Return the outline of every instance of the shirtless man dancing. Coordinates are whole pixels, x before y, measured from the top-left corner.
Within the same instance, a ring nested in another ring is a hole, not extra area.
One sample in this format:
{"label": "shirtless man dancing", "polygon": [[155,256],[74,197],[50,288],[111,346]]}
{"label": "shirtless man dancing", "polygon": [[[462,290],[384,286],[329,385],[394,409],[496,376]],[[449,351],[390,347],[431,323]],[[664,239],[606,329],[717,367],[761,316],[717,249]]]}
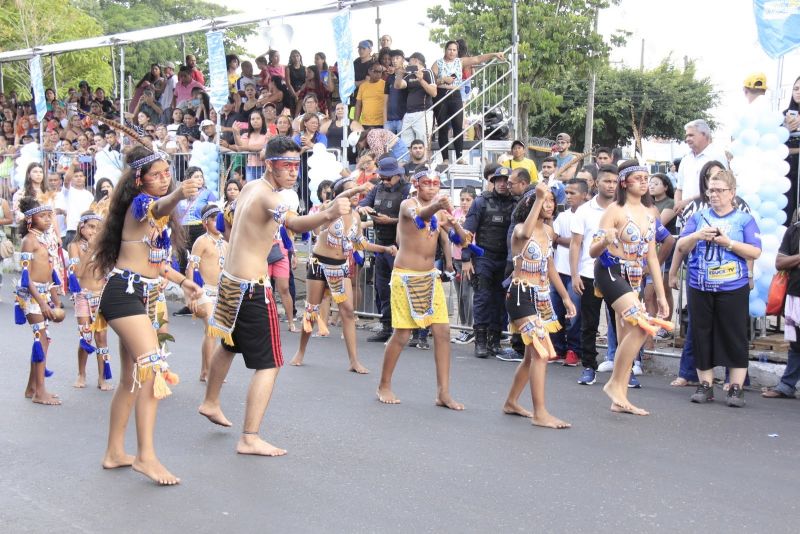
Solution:
{"label": "shirtless man dancing", "polygon": [[276,306],[269,284],[267,256],[280,225],[296,233],[302,233],[334,220],[350,212],[350,201],[345,198],[335,200],[328,209],[313,215],[299,217],[290,212],[277,192],[284,188],[292,188],[296,181],[300,164],[300,147],[288,137],[278,136],[269,141],[265,150],[266,174],[246,184],[238,198],[228,249],[219,283],[217,301],[209,325],[209,332],[223,340],[213,355],[209,370],[206,394],[198,412],[214,423],[223,426],[232,426],[221,410],[219,398],[221,387],[236,353],[242,353],[246,367],[255,370],[248,390],[243,431],[237,445],[237,453],[269,456],[282,456],[287,452],[261,439],[259,430],[270,399],[278,372],[283,363]]}
{"label": "shirtless man dancing", "polygon": [[414,175],[412,182],[418,190],[418,196],[401,202],[397,232],[399,247],[392,272],[391,289],[392,324],[394,332],[386,347],[381,378],[377,393],[378,399],[385,404],[400,404],[391,387],[391,379],[401,352],[406,345],[413,329],[430,327],[434,338],[434,348],[438,390],[435,404],[455,410],[463,410],[464,406],[451,398],[449,390],[450,353],[449,334],[449,318],[439,272],[434,266],[437,245],[442,230],[449,231],[452,241],[467,247],[473,237],[463,230],[450,214],[452,207],[448,196],[439,196],[440,186],[439,175],[425,168]]}

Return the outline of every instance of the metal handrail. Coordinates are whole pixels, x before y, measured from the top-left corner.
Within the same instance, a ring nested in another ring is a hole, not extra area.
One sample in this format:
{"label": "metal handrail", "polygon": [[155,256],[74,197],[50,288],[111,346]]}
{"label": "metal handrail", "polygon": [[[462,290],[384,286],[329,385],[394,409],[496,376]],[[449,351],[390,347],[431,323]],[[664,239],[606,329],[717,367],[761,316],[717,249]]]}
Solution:
{"label": "metal handrail", "polygon": [[[491,66],[503,63],[508,64],[509,62],[505,60],[500,60],[495,58],[479,67],[467,80],[475,79],[478,75],[484,72]],[[422,113],[433,112],[436,107],[454,92],[460,92],[460,87],[451,89],[439,100],[435,102]],[[395,138],[400,138],[404,132],[410,129],[412,125],[408,125],[395,134]],[[480,92],[484,92],[494,86],[497,82],[497,80],[484,88]],[[408,147],[405,153],[400,155],[400,160],[411,152]],[[505,55],[511,52],[511,46],[501,52]],[[511,69],[501,76],[498,80],[506,77],[511,71]],[[465,110],[468,103],[463,103],[460,111]],[[430,134],[431,138],[439,128],[435,128]],[[451,117],[447,122],[453,118]]]}

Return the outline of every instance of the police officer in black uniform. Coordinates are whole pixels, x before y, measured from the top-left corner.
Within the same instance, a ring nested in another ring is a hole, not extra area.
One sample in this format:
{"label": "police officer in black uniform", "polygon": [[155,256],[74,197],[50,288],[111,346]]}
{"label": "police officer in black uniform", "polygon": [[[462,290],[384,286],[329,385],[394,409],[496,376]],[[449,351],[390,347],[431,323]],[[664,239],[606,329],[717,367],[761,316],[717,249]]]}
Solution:
{"label": "police officer in black uniform", "polygon": [[506,238],[511,221],[511,214],[515,206],[515,201],[508,188],[508,180],[512,170],[507,167],[497,167],[488,178],[494,185],[493,191],[484,193],[474,201],[466,217],[464,228],[475,234],[476,244],[485,250],[483,257],[473,258],[468,248],[462,252],[462,262],[463,274],[469,278],[475,276],[473,306],[475,343],[475,356],[485,358],[500,351],[500,335],[505,322],[504,290],[502,286],[505,270],[508,251]]}
{"label": "police officer in black uniform", "polygon": [[[401,202],[409,197],[411,185],[403,179],[404,171],[395,158],[386,156],[380,159],[378,165],[379,184],[371,190],[359,204],[358,212],[372,216],[377,244],[385,246],[396,245],[396,227],[398,223]],[[382,331],[367,338],[368,342],[385,342],[392,336],[390,290],[389,284],[395,258],[389,254],[376,253],[374,287],[380,299]]]}

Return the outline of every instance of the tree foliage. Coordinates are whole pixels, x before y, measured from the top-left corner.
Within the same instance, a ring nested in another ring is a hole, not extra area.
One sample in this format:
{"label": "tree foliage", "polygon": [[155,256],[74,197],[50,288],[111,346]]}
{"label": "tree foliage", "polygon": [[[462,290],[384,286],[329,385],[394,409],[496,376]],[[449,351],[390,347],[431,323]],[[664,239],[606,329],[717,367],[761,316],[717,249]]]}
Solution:
{"label": "tree foliage", "polygon": [[[86,13],[92,14],[102,27],[103,33],[110,34],[156,27],[176,23],[216,17],[232,13],[229,9],[219,5],[199,0],[74,0],[76,4]],[[152,63],[162,64],[168,60],[180,65],[184,60],[180,37],[169,37],[126,46],[126,72],[131,74],[135,82],[147,73]],[[184,36],[187,54],[194,54],[197,58],[199,68],[204,69],[207,54],[205,33],[196,33]],[[225,48],[227,53],[242,53],[243,49],[238,43],[254,32],[253,26],[245,26],[225,30]]]}
{"label": "tree foliage", "polygon": [[[717,104],[719,96],[715,93],[709,78],[697,79],[694,63],[687,60],[682,68],[675,66],[669,57],[656,68],[648,71],[628,68],[617,69],[606,66],[598,71],[596,86],[593,136],[594,145],[613,146],[626,143],[635,137],[633,127],[634,122],[640,137],[658,137],[670,139],[683,139],[684,125],[691,120],[701,118],[707,120],[713,128],[710,110]],[[530,119],[535,130],[545,136],[562,130],[570,133],[576,146],[583,146],[588,86],[588,77],[573,77],[559,80],[551,89],[563,99],[556,111],[551,113],[541,113]]]}
{"label": "tree foliage", "polygon": [[[92,17],[76,8],[67,0],[0,0],[0,50],[14,50],[102,35],[104,30]],[[56,56],[56,76],[60,95],[64,96],[68,86],[76,86],[81,79],[91,80],[93,85],[109,88],[113,81],[108,63],[110,56],[108,50],[91,50]],[[30,95],[30,75],[27,61],[3,64],[3,74],[6,91],[15,90],[21,96],[27,99]],[[51,86],[50,58],[41,58],[45,87]]]}
{"label": "tree foliage", "polygon": [[[520,58],[519,72],[520,132],[527,132],[528,115],[550,114],[558,110],[562,98],[553,89],[556,82],[568,76],[587,76],[591,69],[605,63],[614,40],[608,44],[594,29],[595,11],[609,6],[609,0],[547,0],[527,1],[521,0],[518,5],[519,48]],[[442,44],[449,39],[465,38],[472,53],[494,52],[511,45],[512,39],[512,0],[451,0],[449,10],[439,6],[428,9],[428,16],[434,22],[444,27],[431,31],[431,39]]]}

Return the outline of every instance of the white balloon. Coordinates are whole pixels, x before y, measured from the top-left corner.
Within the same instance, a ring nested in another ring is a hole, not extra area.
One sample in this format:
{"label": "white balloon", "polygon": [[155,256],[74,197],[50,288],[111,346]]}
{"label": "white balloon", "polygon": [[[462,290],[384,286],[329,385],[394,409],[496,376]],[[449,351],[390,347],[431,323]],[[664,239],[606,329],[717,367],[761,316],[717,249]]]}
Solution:
{"label": "white balloon", "polygon": [[758,143],[758,147],[766,151],[774,149],[778,146],[782,144],[774,133],[766,133],[760,137]]}
{"label": "white balloon", "polygon": [[319,154],[323,154],[327,153],[327,147],[322,143],[315,143],[313,147],[312,151],[314,155]]}
{"label": "white balloon", "polygon": [[777,158],[782,160],[786,158],[788,156],[789,152],[789,148],[784,144],[779,144],[777,148],[772,151],[776,156]]}
{"label": "white balloon", "polygon": [[747,129],[742,131],[739,139],[744,146],[751,146],[756,144],[760,138],[760,134],[757,130],[752,128]]}
{"label": "white balloon", "polygon": [[775,132],[778,138],[781,143],[785,143],[788,139],[789,137],[789,133],[788,129],[783,126],[782,126],[778,128],[777,128]]}

